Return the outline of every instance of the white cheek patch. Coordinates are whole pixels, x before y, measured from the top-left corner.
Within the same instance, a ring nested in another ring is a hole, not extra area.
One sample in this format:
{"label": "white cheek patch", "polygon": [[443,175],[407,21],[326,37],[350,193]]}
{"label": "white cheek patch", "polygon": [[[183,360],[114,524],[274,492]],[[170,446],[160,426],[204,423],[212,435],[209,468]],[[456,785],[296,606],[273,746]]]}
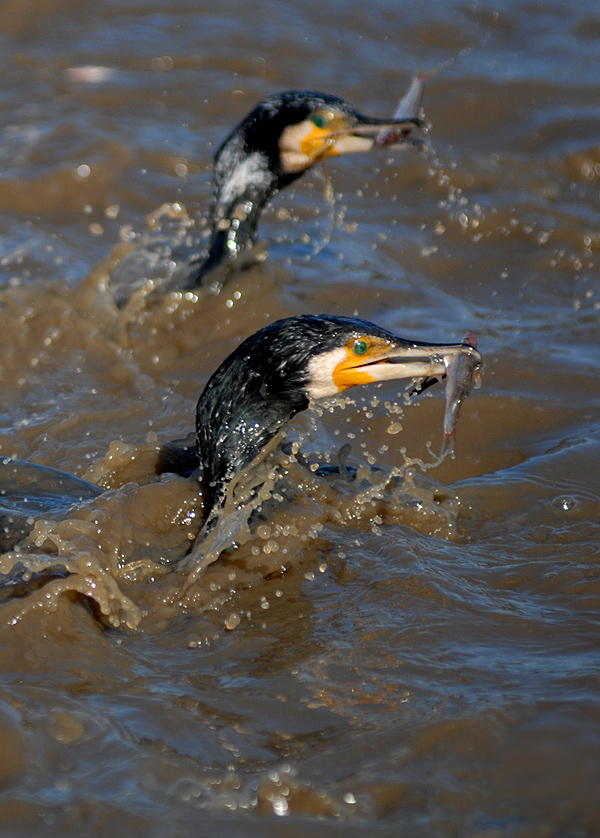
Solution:
{"label": "white cheek patch", "polygon": [[304,120],[302,122],[286,127],[282,133],[279,142],[279,149],[281,162],[283,170],[287,173],[294,173],[302,171],[311,166],[313,161],[301,151],[300,146],[301,141],[307,137],[314,129],[313,123],[309,120]]}
{"label": "white cheek patch", "polygon": [[341,347],[325,353],[320,354],[310,359],[308,366],[308,378],[307,393],[310,398],[315,399],[325,398],[339,393],[339,389],[335,384],[333,378],[334,371],[338,364],[347,359],[347,352],[345,347]]}
{"label": "white cheek patch", "polygon": [[219,198],[220,204],[227,205],[241,195],[251,186],[257,187],[259,191],[263,191],[270,186],[271,176],[264,158],[259,152],[254,152],[240,162],[233,170],[231,174],[223,183]]}

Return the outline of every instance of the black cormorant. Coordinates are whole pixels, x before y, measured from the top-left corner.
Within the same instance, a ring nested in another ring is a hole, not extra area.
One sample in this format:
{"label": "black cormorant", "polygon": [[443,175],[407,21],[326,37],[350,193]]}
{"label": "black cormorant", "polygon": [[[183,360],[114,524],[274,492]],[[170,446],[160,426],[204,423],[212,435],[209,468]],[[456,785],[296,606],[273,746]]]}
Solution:
{"label": "black cormorant", "polygon": [[189,280],[191,285],[202,284],[211,270],[225,258],[236,258],[243,249],[253,244],[260,215],[266,203],[271,196],[293,182],[312,166],[328,157],[355,152],[367,151],[374,147],[376,137],[385,129],[395,127],[395,145],[423,145],[422,133],[426,125],[416,115],[396,120],[371,118],[358,113],[349,102],[331,95],[309,91],[289,91],[270,96],[257,105],[231,133],[215,154],[211,218],[212,228],[207,258]]}
{"label": "black cormorant", "polygon": [[[393,130],[393,142],[385,142],[386,149],[402,146],[426,147],[427,126],[420,117],[420,97],[410,104],[405,117],[381,119],[361,115],[348,101],[332,95],[310,91],[288,91],[271,95],[259,103],[226,138],[215,154],[210,219],[211,229],[207,256],[203,259],[197,256],[181,265],[172,253],[166,261],[174,266],[168,280],[157,282],[163,290],[188,290],[208,284],[219,291],[224,278],[215,279],[210,273],[219,265],[230,264],[255,243],[258,220],[268,200],[276,193],[296,180],[311,167],[327,158],[348,153],[367,151],[377,146],[376,139]],[[144,278],[143,262],[135,252],[117,266],[110,283],[115,300],[119,305],[126,301]]]}
{"label": "black cormorant", "polygon": [[[222,514],[231,482],[258,457],[267,445],[293,416],[309,406],[310,401],[337,395],[352,386],[393,379],[416,380],[418,392],[446,375],[459,358],[467,369],[460,373],[466,384],[453,400],[456,405],[468,391],[469,371],[481,365],[481,354],[469,343],[443,345],[403,339],[368,321],[343,316],[303,315],[280,320],[266,326],[247,338],[224,360],[206,384],[196,408],[196,462],[202,469],[201,487],[206,515],[204,526],[191,552],[180,567],[198,572],[234,543],[241,524],[247,521],[249,513],[242,505],[233,516]],[[69,507],[103,493],[99,487],[55,470],[0,458],[0,487],[3,497],[0,505],[1,551],[25,537],[33,524],[31,513],[58,515],[68,514]],[[208,553],[204,550],[206,539],[212,532],[213,538]]]}
{"label": "black cormorant", "polygon": [[209,380],[198,401],[196,415],[196,437],[198,458],[203,471],[202,484],[207,515],[203,532],[208,532],[214,524],[225,501],[228,485],[234,476],[251,463],[264,447],[293,416],[308,407],[310,401],[334,396],[352,386],[393,379],[419,380],[418,392],[445,376],[448,364],[459,355],[470,358],[474,369],[481,365],[481,354],[469,343],[447,345],[426,343],[404,339],[372,323],[358,318],[320,315],[303,315],[277,321],[259,330],[240,344],[219,367]]}

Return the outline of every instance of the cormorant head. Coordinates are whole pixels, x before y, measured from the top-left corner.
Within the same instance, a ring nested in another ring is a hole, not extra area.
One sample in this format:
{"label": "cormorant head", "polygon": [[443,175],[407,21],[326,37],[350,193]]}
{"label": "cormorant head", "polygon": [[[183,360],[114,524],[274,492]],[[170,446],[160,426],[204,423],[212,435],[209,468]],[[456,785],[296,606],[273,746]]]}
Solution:
{"label": "cormorant head", "polygon": [[242,137],[246,155],[259,154],[268,162],[268,168],[276,176],[276,187],[280,189],[316,163],[327,157],[354,152],[369,151],[373,146],[377,135],[383,130],[396,126],[400,128],[397,144],[403,144],[420,129],[424,129],[424,123],[417,117],[397,120],[371,118],[358,113],[349,102],[336,96],[310,91],[288,91],[270,96],[257,105],[230,135],[218,151],[215,158],[217,171],[228,144],[236,135]]}
{"label": "cormorant head", "polygon": [[263,328],[247,339],[223,362],[208,382],[198,402],[196,427],[198,453],[204,472],[205,495],[209,510],[221,503],[226,486],[233,476],[252,461],[285,423],[308,406],[310,400],[333,396],[355,385],[394,379],[427,379],[444,377],[447,363],[454,357],[463,353],[480,355],[474,347],[467,344],[440,345],[406,340],[368,321],[340,316],[305,315],[277,321]]}
{"label": "cormorant head", "polygon": [[212,215],[213,227],[208,257],[195,282],[199,282],[225,257],[235,257],[247,246],[253,243],[259,216],[270,196],[294,181],[308,169],[326,158],[353,152],[367,151],[374,147],[377,135],[387,129],[393,129],[396,140],[392,145],[412,145],[423,147],[422,133],[426,124],[417,117],[398,119],[376,119],[359,114],[346,100],[320,92],[288,91],[270,96],[257,105],[228,136],[215,154]]}

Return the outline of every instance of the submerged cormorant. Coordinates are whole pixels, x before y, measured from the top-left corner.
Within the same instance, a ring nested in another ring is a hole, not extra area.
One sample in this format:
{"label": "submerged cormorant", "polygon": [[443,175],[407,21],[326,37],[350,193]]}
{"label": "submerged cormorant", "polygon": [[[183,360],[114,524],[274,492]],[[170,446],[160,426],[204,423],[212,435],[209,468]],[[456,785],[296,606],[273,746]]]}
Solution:
{"label": "submerged cormorant", "polygon": [[[341,316],[305,315],[284,319],[265,326],[241,343],[221,364],[203,389],[196,408],[196,462],[202,469],[201,488],[206,516],[202,532],[182,566],[193,570],[215,560],[220,552],[235,541],[238,524],[248,518],[242,506],[237,521],[221,514],[233,479],[248,467],[292,417],[309,406],[310,401],[334,396],[352,386],[393,379],[416,380],[418,393],[461,365],[457,387],[452,387],[453,422],[457,416],[457,407],[469,390],[472,374],[481,364],[481,354],[469,343],[444,345],[403,339],[369,321]],[[43,517],[68,514],[69,507],[103,493],[99,487],[62,472],[6,458],[0,460],[0,531],[0,551],[25,537],[33,524],[32,512]],[[207,557],[203,552],[203,543],[216,526],[221,530]]]}
{"label": "submerged cormorant", "polygon": [[212,228],[208,256],[190,280],[192,286],[203,283],[208,273],[225,258],[236,258],[243,249],[254,244],[259,216],[270,197],[299,178],[305,171],[326,158],[348,153],[366,151],[374,147],[375,139],[383,130],[395,127],[397,137],[393,145],[415,144],[421,147],[423,140],[417,133],[426,126],[416,115],[395,120],[370,118],[358,113],[347,101],[331,95],[315,92],[290,91],[270,96],[257,105],[231,133],[216,152],[214,163],[213,195],[211,211]]}
{"label": "submerged cormorant", "polygon": [[465,356],[467,369],[462,387],[454,397],[454,408],[469,391],[472,372],[481,366],[481,354],[469,343],[442,345],[404,339],[370,322],[358,318],[320,315],[303,315],[280,320],[261,329],[245,340],[219,367],[209,380],[198,401],[196,415],[196,438],[198,458],[203,471],[202,484],[207,515],[203,531],[205,535],[213,526],[225,501],[228,486],[233,477],[252,462],[264,447],[293,416],[308,407],[310,401],[334,396],[352,386],[394,379],[420,380],[416,391],[420,392],[446,375],[446,371],[453,359]]}
{"label": "submerged cormorant", "polygon": [[[177,267],[164,287],[184,290],[211,283],[218,291],[224,279],[215,280],[209,276],[216,266],[231,263],[255,243],[258,220],[268,200],[279,191],[295,181],[308,169],[327,158],[348,153],[367,151],[377,146],[376,140],[386,132],[393,132],[393,142],[385,141],[386,149],[404,146],[425,147],[426,123],[417,115],[420,111],[420,97],[410,103],[405,115],[399,118],[378,119],[362,115],[347,101],[332,95],[310,91],[288,91],[269,96],[258,104],[227,137],[215,154],[210,219],[211,228],[207,257],[196,257],[183,268]],[[114,273],[111,283],[116,301],[120,303],[130,296],[136,280],[144,277],[120,277],[121,273],[130,273],[123,267]],[[139,275],[139,265],[134,259],[134,272]]]}

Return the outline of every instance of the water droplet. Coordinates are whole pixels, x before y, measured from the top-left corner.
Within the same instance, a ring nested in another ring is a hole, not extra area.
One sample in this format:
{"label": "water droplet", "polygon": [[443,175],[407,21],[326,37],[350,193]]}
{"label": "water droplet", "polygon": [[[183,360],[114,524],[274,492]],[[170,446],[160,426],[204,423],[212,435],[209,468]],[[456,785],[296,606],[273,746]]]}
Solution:
{"label": "water droplet", "polygon": [[225,628],[230,631],[232,631],[240,624],[241,620],[240,616],[236,613],[230,614],[225,622]]}
{"label": "water droplet", "polygon": [[272,805],[273,813],[278,816],[282,817],[288,815],[289,811],[289,806],[287,800],[282,796],[276,796],[272,801]]}
{"label": "water droplet", "polygon": [[555,498],[552,504],[554,506],[565,511],[569,511],[574,508],[576,504],[576,500],[574,498],[567,496],[560,496]]}

